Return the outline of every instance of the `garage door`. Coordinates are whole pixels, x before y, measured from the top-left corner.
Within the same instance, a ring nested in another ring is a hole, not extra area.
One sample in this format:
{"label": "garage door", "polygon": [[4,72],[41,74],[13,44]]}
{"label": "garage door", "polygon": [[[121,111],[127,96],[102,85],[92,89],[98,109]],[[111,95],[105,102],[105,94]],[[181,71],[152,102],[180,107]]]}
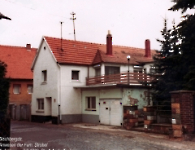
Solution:
{"label": "garage door", "polygon": [[122,105],[121,100],[100,100],[100,123],[103,124],[108,125],[121,126],[122,120]]}

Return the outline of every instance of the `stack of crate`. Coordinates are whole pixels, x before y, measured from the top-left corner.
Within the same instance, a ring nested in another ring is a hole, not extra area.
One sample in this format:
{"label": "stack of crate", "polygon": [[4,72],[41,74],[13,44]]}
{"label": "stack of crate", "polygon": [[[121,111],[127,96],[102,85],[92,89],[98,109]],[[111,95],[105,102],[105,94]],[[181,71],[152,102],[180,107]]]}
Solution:
{"label": "stack of crate", "polygon": [[156,122],[156,107],[152,106],[146,106],[143,108],[144,114],[144,128],[147,130],[151,128],[151,124]]}
{"label": "stack of crate", "polygon": [[123,125],[125,129],[129,130],[134,127],[138,126],[138,106],[136,105],[132,106],[130,106],[126,109],[124,109],[124,121]]}
{"label": "stack of crate", "polygon": [[171,104],[172,110],[172,125],[173,133],[173,137],[180,137],[178,138],[182,137],[183,134],[181,121],[180,108],[180,103],[173,103]]}

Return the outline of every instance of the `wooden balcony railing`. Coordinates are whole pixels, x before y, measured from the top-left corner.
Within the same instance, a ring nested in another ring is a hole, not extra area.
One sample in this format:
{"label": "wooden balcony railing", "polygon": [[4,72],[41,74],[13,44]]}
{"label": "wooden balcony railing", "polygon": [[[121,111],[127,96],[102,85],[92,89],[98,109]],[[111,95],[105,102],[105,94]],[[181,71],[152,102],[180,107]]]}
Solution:
{"label": "wooden balcony railing", "polygon": [[[86,78],[86,85],[90,85],[107,84],[128,84],[128,73],[121,73],[119,74],[105,75],[94,77]],[[148,84],[149,85],[153,79],[152,77],[146,74],[142,73],[129,73],[129,84],[132,85],[144,85]]]}

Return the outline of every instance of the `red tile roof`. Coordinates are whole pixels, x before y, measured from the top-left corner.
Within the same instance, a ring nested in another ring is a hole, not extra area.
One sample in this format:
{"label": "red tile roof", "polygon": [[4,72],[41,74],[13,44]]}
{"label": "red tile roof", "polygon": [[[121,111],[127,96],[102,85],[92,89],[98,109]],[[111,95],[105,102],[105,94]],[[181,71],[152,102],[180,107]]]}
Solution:
{"label": "red tile roof", "polygon": [[[106,55],[106,46],[105,44],[101,44],[85,42],[62,39],[62,49],[64,50],[61,50],[61,39],[57,38],[49,37],[44,37],[51,49],[58,63],[74,64],[83,65],[90,65],[99,63],[103,62],[108,63],[116,63],[127,64],[127,55],[131,55],[130,64],[138,64],[138,62],[142,62],[144,63],[153,61],[153,59],[151,58],[144,57],[145,53],[145,49],[137,48],[130,47],[118,46],[113,45],[113,55]],[[155,53],[155,51],[151,51],[152,55],[156,54]]]}
{"label": "red tile roof", "polygon": [[7,71],[6,76],[7,78],[16,79],[33,79],[33,74],[31,70],[31,66],[34,58],[36,54],[37,49],[33,48],[30,49],[32,50],[27,50],[26,47],[9,46],[1,45],[0,46],[0,61],[2,61],[7,64]]}

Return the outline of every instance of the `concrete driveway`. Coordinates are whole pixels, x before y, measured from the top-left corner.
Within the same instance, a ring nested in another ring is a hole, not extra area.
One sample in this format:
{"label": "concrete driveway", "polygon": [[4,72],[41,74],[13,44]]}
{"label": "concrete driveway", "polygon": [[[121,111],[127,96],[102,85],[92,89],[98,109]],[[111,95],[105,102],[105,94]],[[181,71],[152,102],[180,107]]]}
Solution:
{"label": "concrete driveway", "polygon": [[71,124],[59,125],[36,123],[21,121],[12,121],[11,126],[11,138],[16,140],[11,142],[11,150],[20,150],[18,149],[26,150],[49,150],[47,149],[54,150],[92,150],[125,150],[166,150],[171,149],[169,150],[184,149],[194,149],[195,145],[194,142],[185,142],[187,141],[179,142],[170,140],[167,136],[163,135],[143,133],[144,132],[129,131],[118,128],[115,128],[111,126],[95,125],[83,124],[85,123],[77,124]]}

